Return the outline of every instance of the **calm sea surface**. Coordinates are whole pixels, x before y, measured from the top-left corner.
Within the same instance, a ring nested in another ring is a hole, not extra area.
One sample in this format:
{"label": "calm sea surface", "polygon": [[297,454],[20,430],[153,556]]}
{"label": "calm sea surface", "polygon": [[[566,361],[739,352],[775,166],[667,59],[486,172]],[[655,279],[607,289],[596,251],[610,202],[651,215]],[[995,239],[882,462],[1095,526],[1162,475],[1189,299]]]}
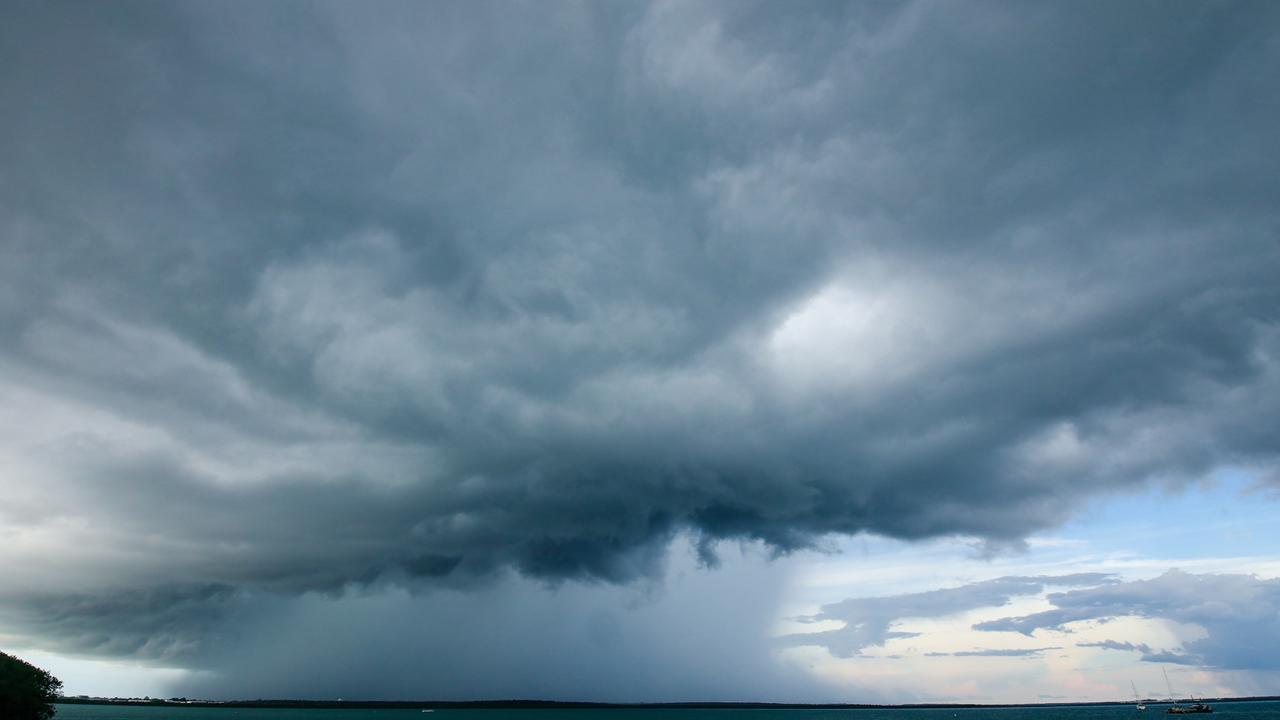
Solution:
{"label": "calm sea surface", "polygon": [[[967,720],[1165,720],[1164,706],[1154,705],[1145,712],[1136,711],[1132,706],[1083,706],[1059,708],[1033,707],[982,709],[802,710],[592,709],[548,710],[437,710],[426,715],[417,710],[346,710],[136,707],[122,706],[58,705],[55,720],[427,720],[597,720],[946,720],[950,718]],[[1280,702],[1215,703],[1212,717],[1227,720],[1280,720]]]}

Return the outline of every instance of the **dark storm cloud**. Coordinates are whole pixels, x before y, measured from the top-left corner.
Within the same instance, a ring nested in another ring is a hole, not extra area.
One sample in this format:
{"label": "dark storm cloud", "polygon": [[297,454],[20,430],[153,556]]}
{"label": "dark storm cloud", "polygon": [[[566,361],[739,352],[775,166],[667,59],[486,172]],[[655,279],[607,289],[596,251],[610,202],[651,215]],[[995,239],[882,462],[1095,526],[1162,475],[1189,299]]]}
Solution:
{"label": "dark storm cloud", "polygon": [[127,656],[143,660],[175,662],[187,660],[225,625],[228,613],[240,600],[235,589],[228,586],[207,585],[182,587],[162,586],[95,594],[65,594],[33,597],[28,604],[7,607],[0,614],[8,626],[21,629],[22,639],[38,639],[51,649],[105,656]]}
{"label": "dark storm cloud", "polygon": [[1199,665],[1228,670],[1280,670],[1274,649],[1280,641],[1280,580],[1264,580],[1248,575],[1193,574],[1172,570],[1154,579],[1121,583],[1048,594],[1053,609],[1030,615],[983,622],[973,626],[977,630],[1018,632],[1030,636],[1038,630],[1066,631],[1069,623],[1129,616],[1172,621],[1201,627],[1207,633],[1206,637],[1185,642],[1181,652],[1171,650],[1155,651],[1145,645],[1106,641],[1092,646],[1143,652],[1143,661]]}
{"label": "dark storm cloud", "polygon": [[[670,576],[660,585],[639,582],[627,585],[568,583],[552,592],[533,579],[500,572],[484,590],[433,587],[415,594],[396,587],[299,596],[198,587],[44,600],[52,606],[3,617],[6,624],[55,641],[52,650],[122,654],[168,667],[195,667],[203,671],[174,679],[164,693],[203,698],[275,697],[417,699],[459,699],[529,697],[613,701],[676,700],[838,700],[840,696],[792,665],[776,663],[767,635],[786,584],[765,550],[728,548],[725,566],[717,573],[698,572],[695,548],[683,542],[673,554]],[[125,639],[150,639],[138,648],[104,647],[94,644]],[[865,687],[858,695],[889,701],[882,688]],[[42,626],[26,627],[26,623],[44,617]]]}
{"label": "dark storm cloud", "polygon": [[[86,4],[11,3],[0,26],[0,155],[0,440],[3,602],[47,609],[46,640],[111,654],[141,652],[150,637],[183,637],[188,588],[218,588],[199,607],[254,593],[340,592],[343,588],[480,583],[506,567],[546,580],[628,581],[660,574],[671,538],[754,539],[786,552],[829,534],[869,532],[910,539],[962,533],[1000,547],[1067,518],[1085,498],[1153,482],[1186,483],[1225,463],[1272,471],[1280,445],[1272,421],[1280,412],[1280,169],[1274,3],[779,5],[380,4]],[[143,624],[135,612],[172,591],[177,612],[163,628]],[[86,640],[76,612],[125,637]]]}
{"label": "dark storm cloud", "polygon": [[[817,632],[792,634],[781,638],[784,643],[790,645],[808,645],[826,647],[835,657],[852,657],[860,655],[865,648],[883,646],[887,640],[916,637],[918,633],[890,630],[899,620],[915,618],[941,618],[976,609],[1006,605],[1015,597],[1037,594],[1049,586],[1096,585],[1114,581],[1111,575],[1096,573],[1082,573],[1062,576],[1006,577],[950,588],[902,595],[846,599],[839,602],[824,605],[817,614],[798,619],[803,622],[818,622],[835,621],[843,623],[843,627]],[[981,651],[999,654],[1008,651]]]}

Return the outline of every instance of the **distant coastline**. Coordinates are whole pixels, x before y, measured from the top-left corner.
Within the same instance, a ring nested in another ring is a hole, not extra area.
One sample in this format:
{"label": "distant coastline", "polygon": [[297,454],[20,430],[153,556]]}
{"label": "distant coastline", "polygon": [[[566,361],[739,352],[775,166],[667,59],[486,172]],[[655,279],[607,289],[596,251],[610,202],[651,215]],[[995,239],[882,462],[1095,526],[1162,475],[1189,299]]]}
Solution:
{"label": "distant coastline", "polygon": [[[420,701],[243,700],[235,701],[180,700],[65,697],[58,700],[59,704],[149,706],[170,707],[217,707],[255,709],[453,709],[457,710],[512,709],[647,709],[660,710],[683,709],[896,709],[958,709],[991,708],[1112,706],[1132,705],[1131,701],[1015,703],[923,703],[901,704],[833,703],[705,702],[625,703],[531,700]],[[1280,701],[1280,696],[1249,696],[1239,697],[1197,698],[1198,701],[1216,703]],[[1169,704],[1165,701],[1146,700],[1151,705]]]}

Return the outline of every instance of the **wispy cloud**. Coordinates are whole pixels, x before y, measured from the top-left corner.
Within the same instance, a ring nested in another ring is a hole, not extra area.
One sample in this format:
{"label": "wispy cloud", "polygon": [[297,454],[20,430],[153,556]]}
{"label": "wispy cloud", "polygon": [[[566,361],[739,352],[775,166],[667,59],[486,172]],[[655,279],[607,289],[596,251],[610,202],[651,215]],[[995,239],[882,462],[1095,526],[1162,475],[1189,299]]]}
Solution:
{"label": "wispy cloud", "polygon": [[1171,570],[1156,578],[1053,593],[1047,597],[1054,609],[1028,615],[991,620],[973,625],[976,630],[994,632],[1016,632],[1031,636],[1039,630],[1064,631],[1070,623],[1129,616],[1172,621],[1202,627],[1208,635],[1186,642],[1183,651],[1155,650],[1146,645],[1117,641],[1105,641],[1083,645],[1108,649],[1141,651],[1143,661],[1199,665],[1225,669],[1268,670],[1280,669],[1280,657],[1269,649],[1280,643],[1280,579],[1262,579],[1247,575],[1193,574]]}
{"label": "wispy cloud", "polygon": [[1107,649],[1111,650],[1132,651],[1141,653],[1140,660],[1145,662],[1166,663],[1188,665],[1204,665],[1204,660],[1198,656],[1167,650],[1156,651],[1145,643],[1120,642],[1111,640],[1105,640],[1098,642],[1075,643],[1075,647]]}
{"label": "wispy cloud", "polygon": [[1007,649],[985,649],[949,652],[927,652],[924,656],[931,657],[1037,657],[1050,650],[1062,650],[1058,645],[1050,647]]}
{"label": "wispy cloud", "polygon": [[1005,605],[1016,597],[1036,594],[1051,586],[1096,585],[1115,581],[1114,576],[1098,573],[1082,573],[1059,576],[1007,577],[945,589],[893,596],[848,599],[822,606],[819,613],[798,619],[804,622],[838,621],[844,625],[837,629],[786,635],[779,639],[783,644],[822,646],[838,657],[858,656],[865,648],[883,646],[888,640],[915,637],[919,634],[890,630],[894,623],[907,618],[940,618],[975,609]]}

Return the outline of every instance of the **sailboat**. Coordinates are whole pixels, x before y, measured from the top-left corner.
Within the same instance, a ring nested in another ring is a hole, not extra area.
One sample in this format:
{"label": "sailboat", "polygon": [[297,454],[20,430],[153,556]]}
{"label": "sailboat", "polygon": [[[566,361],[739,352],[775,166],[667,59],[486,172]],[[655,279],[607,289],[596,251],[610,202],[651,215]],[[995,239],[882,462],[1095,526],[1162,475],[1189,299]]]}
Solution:
{"label": "sailboat", "polygon": [[1144,711],[1147,709],[1145,704],[1140,699],[1135,686],[1131,679],[1131,687],[1133,691],[1135,701],[1136,709],[1140,711]]}
{"label": "sailboat", "polygon": [[1197,701],[1187,706],[1181,706],[1175,698],[1167,675],[1167,671],[1162,668],[1169,693],[1172,706],[1166,709],[1166,714],[1189,714],[1212,713],[1213,709],[1210,705]]}

